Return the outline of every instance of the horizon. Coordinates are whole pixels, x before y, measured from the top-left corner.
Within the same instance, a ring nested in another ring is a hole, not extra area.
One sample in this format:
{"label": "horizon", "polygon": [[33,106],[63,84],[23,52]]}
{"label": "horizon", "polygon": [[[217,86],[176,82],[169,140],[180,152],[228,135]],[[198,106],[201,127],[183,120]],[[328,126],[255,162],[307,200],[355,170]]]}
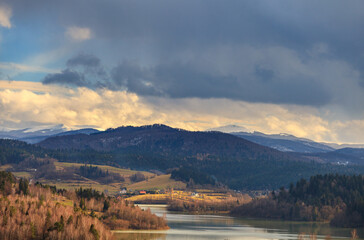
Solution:
{"label": "horizon", "polygon": [[[186,129],[173,127],[165,124],[159,123],[152,123],[154,124],[138,125],[122,125],[110,128],[99,128],[96,126],[80,126],[68,127],[63,124],[51,125],[47,125],[16,129],[4,128],[0,128],[0,132],[24,131],[29,133],[46,130],[60,130],[62,129],[61,133],[64,132],[68,132],[86,129],[94,129],[101,132],[105,132],[109,130],[112,130],[125,127],[136,127],[134,128],[143,127],[149,127],[157,125],[160,126],[165,126],[170,128],[175,129],[193,132],[219,132],[232,135],[236,133],[257,134],[262,134],[266,136],[278,136],[293,137],[298,139],[312,141],[316,142],[317,141],[308,138],[304,138],[298,137],[294,135],[286,133],[266,133],[258,131],[248,131],[244,126],[230,125],[221,126],[214,128],[210,128],[202,130],[188,130]],[[364,148],[364,143],[353,143],[347,142],[343,143],[333,142],[317,142],[318,143],[325,144],[331,147],[335,146],[334,149],[340,149],[340,147],[345,148]],[[223,130],[227,127],[241,128],[241,131],[235,131]],[[50,138],[55,135],[49,135]]]}
{"label": "horizon", "polygon": [[256,131],[268,134],[284,133],[318,142],[345,144],[364,144],[364,42],[360,41],[364,35],[364,31],[360,23],[364,21],[364,2],[356,1],[284,1],[276,2],[261,0],[252,2],[242,1],[221,2],[217,1],[142,1],[104,1],[90,0],[50,2],[35,0],[30,5],[24,0],[3,0],[0,4],[0,129],[20,129],[62,124],[70,128],[89,126],[104,129],[125,125],[137,126],[158,123],[192,131],[201,131],[231,125],[241,126],[249,131]]}

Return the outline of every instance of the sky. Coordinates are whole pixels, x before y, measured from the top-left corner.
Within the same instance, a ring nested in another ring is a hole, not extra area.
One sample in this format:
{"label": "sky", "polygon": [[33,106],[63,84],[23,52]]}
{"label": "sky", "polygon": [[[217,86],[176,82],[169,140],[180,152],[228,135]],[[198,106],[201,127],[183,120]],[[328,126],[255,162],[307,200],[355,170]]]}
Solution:
{"label": "sky", "polygon": [[36,0],[0,0],[0,129],[17,129],[62,124],[71,129],[89,126],[103,129],[125,125],[142,125],[158,123],[189,130],[201,130],[228,125],[236,125],[244,127],[250,131],[258,131],[270,134],[285,133],[318,141],[342,143],[364,143],[364,1],[310,0],[257,0],[253,1],[179,0],[142,0],[68,0],[58,1]]}

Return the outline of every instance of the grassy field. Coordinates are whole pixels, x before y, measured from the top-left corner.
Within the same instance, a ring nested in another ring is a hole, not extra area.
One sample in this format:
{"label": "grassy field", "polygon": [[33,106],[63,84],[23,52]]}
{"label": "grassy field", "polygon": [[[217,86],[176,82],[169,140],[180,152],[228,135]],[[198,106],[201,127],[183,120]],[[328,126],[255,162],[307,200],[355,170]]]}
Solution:
{"label": "grassy field", "polygon": [[[117,194],[123,188],[138,190],[158,190],[174,188],[175,189],[186,189],[186,184],[182,182],[170,179],[170,175],[162,175],[158,176],[154,173],[143,171],[138,171],[120,168],[104,165],[92,165],[106,171],[119,174],[124,177],[125,181],[121,182],[115,182],[108,184],[104,184],[100,182],[80,176],[75,171],[74,174],[78,176],[79,180],[71,180],[60,177],[57,179],[34,179],[44,184],[53,185],[60,189],[65,189],[67,190],[79,188],[92,188],[101,192],[107,191],[111,195]],[[84,166],[84,164],[78,163],[61,162],[55,161],[54,163],[57,172],[60,171],[66,171],[70,170],[73,171],[77,170],[80,166]],[[34,178],[34,172],[21,171],[17,172],[13,172],[14,176],[30,179]],[[134,183],[129,178],[136,173],[141,173],[145,176],[146,180]],[[6,170],[12,167],[11,165],[0,166],[0,170]]]}
{"label": "grassy field", "polygon": [[[143,171],[138,171],[127,169],[120,168],[104,165],[94,165],[92,166],[96,166],[105,171],[107,171],[117,173],[124,176],[124,177],[128,177],[138,172],[142,173],[143,174],[147,177],[151,177],[155,175],[154,173]],[[56,162],[54,163],[57,168],[57,169],[61,170],[65,168],[70,167],[79,168],[80,166],[84,166],[84,164],[78,163],[60,162]]]}
{"label": "grassy field", "polygon": [[29,172],[12,172],[14,176],[22,178],[26,178],[28,179],[32,178],[32,174]]}
{"label": "grassy field", "polygon": [[40,179],[39,182],[53,186],[55,186],[59,189],[63,189],[70,190],[80,188],[80,187],[85,188],[91,188],[101,192],[103,192],[107,190],[109,194],[115,194],[119,192],[120,190],[120,184],[115,184],[105,185],[91,180],[87,181],[62,181],[64,180],[58,181],[53,181],[45,179]]}
{"label": "grassy field", "polygon": [[154,190],[171,189],[169,188],[178,189],[184,189],[186,188],[186,184],[180,181],[176,181],[170,178],[170,174],[166,174],[168,175],[163,175],[157,176],[153,178],[147,179],[147,180],[136,183],[131,184],[127,186],[128,189],[139,190]]}
{"label": "grassy field", "polygon": [[5,171],[12,167],[10,164],[8,164],[0,166],[0,171]]}
{"label": "grassy field", "polygon": [[179,189],[185,189],[186,185],[185,183],[177,181],[170,179],[170,175],[161,175],[153,178],[149,178],[148,180],[136,183],[130,184],[130,181],[122,182],[107,184],[102,184],[96,181],[91,180],[86,178],[82,181],[53,180],[43,179],[39,179],[38,181],[44,184],[53,185],[58,188],[67,190],[74,189],[82,187],[83,188],[92,188],[103,193],[106,189],[109,194],[113,195],[118,193],[122,188],[126,187],[127,189],[140,190],[154,190],[170,188]]}

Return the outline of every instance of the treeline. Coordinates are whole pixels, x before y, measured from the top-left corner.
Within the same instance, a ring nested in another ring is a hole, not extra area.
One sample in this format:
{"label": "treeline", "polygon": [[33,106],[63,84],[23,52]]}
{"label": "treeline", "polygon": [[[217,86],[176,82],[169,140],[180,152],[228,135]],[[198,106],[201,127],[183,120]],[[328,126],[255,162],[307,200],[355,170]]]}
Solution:
{"label": "treeline", "polygon": [[[75,191],[58,190],[54,187],[40,184],[34,184],[30,185],[26,179],[16,179],[10,172],[0,172],[0,225],[1,239],[93,239],[97,240],[113,238],[110,229],[164,229],[168,228],[165,219],[157,216],[149,211],[143,211],[140,208],[121,199],[107,197],[103,194],[91,189],[79,189]],[[74,202],[73,207],[67,202]]]}
{"label": "treeline", "polygon": [[227,213],[241,204],[249,202],[251,199],[245,196],[239,197],[233,197],[223,200],[202,200],[186,199],[182,200],[180,199],[172,200],[168,202],[168,210],[172,211],[185,212],[197,214]]}
{"label": "treeline", "polygon": [[195,185],[193,184],[204,185],[215,185],[215,181],[212,177],[205,173],[196,170],[192,168],[185,167],[181,167],[181,168],[176,169],[171,172],[171,178],[177,180],[189,183],[189,185]]}
{"label": "treeline", "polygon": [[110,172],[107,170],[105,171],[100,168],[99,167],[85,164],[84,166],[80,166],[79,170],[78,168],[78,173],[82,176],[90,179],[97,180],[103,183],[120,182],[124,182],[125,178],[119,174],[118,173]]}
{"label": "treeline", "polygon": [[157,216],[149,211],[144,211],[137,206],[125,200],[105,196],[104,194],[90,188],[86,189],[81,188],[75,190],[75,196],[69,195],[69,197],[79,204],[74,206],[84,211],[91,211],[91,215],[96,215],[95,212],[98,212],[98,218],[112,230],[121,229],[151,229],[155,230],[160,229],[168,229],[168,227],[165,219]]}
{"label": "treeline", "polygon": [[328,174],[326,175],[318,175],[311,177],[309,181],[302,179],[295,184],[291,184],[288,190],[282,187],[278,192],[273,192],[266,198],[256,199],[249,203],[240,206],[231,211],[232,215],[238,216],[289,220],[312,221],[330,221],[331,226],[350,227],[364,227],[364,179],[362,175],[356,175],[352,176]]}
{"label": "treeline", "polygon": [[9,164],[17,164],[26,159],[30,157],[43,157],[45,156],[45,152],[48,152],[48,150],[43,149],[39,147],[34,146],[21,141],[5,139],[0,139],[0,165]]}

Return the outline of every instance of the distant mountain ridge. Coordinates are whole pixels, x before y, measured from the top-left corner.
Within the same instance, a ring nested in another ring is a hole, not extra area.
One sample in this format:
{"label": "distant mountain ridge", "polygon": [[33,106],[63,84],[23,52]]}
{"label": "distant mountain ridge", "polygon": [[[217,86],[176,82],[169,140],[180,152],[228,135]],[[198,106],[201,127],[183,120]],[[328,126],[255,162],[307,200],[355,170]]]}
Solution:
{"label": "distant mountain ridge", "polygon": [[206,174],[234,189],[271,189],[286,185],[303,177],[307,178],[315,174],[322,173],[337,172],[350,174],[355,173],[361,173],[361,168],[329,164],[320,164],[311,157],[283,152],[257,144],[237,136],[219,132],[194,132],[173,128],[164,125],[157,124],[138,127],[126,126],[90,134],[80,134],[50,137],[39,143],[38,146],[56,151],[54,157],[63,161],[94,162],[108,162],[129,168],[149,170],[154,169],[163,171],[184,167],[198,173]]}
{"label": "distant mountain ridge", "polygon": [[340,144],[334,143],[316,142],[312,140],[305,138],[300,138],[293,135],[284,133],[276,134],[266,134],[261,132],[255,131],[251,131],[246,128],[242,126],[234,125],[227,125],[219,127],[207,129],[206,131],[218,131],[235,135],[264,146],[270,147],[276,149],[280,151],[288,152],[311,153],[318,153],[334,151],[334,150],[346,148],[364,148],[364,144]]}
{"label": "distant mountain ridge", "polygon": [[[292,158],[286,154],[237,137],[232,135],[219,132],[193,132],[180,129],[172,128],[168,126],[160,124],[149,125],[137,127],[129,126],[114,128],[88,135],[82,134],[59,136],[53,136],[37,144],[43,147],[51,149],[91,149],[99,151],[112,151],[135,147],[142,148],[146,150],[150,150],[163,152],[177,150],[183,154],[188,153],[194,154],[197,153],[234,154],[238,155],[243,152],[247,155],[251,148],[257,149],[263,152],[279,154],[288,158]],[[220,143],[224,140],[224,144]]]}
{"label": "distant mountain ridge", "polygon": [[[339,165],[348,165],[353,164],[360,165],[364,165],[364,145],[358,144],[334,144],[317,142],[304,138],[299,138],[289,134],[266,134],[254,131],[255,132],[230,132],[230,134],[237,136],[261,145],[265,146],[284,152],[288,152],[300,157],[309,161],[313,161],[323,163],[329,163]],[[237,129],[240,127],[235,125],[233,129]],[[220,131],[226,130],[221,126]]]}
{"label": "distant mountain ridge", "polygon": [[225,126],[224,126],[212,128],[207,129],[206,131],[217,131],[226,133],[243,132],[248,132],[250,131],[246,128],[241,126],[235,125],[227,125]]}
{"label": "distant mountain ridge", "polygon": [[27,128],[15,130],[9,129],[3,129],[0,133],[0,139],[9,139],[20,140],[32,144],[40,142],[51,136],[64,135],[71,135],[81,133],[85,134],[89,134],[98,132],[98,130],[91,128],[87,128],[76,130],[68,130],[64,125],[60,124],[60,125],[47,126],[43,126],[31,128]]}
{"label": "distant mountain ridge", "polygon": [[287,134],[272,134],[270,135],[258,132],[249,133],[245,132],[234,132],[230,134],[243,138],[261,145],[269,147],[285,152],[313,153],[317,153],[334,151],[335,149],[322,143],[318,143],[308,139],[295,137],[295,136]]}

